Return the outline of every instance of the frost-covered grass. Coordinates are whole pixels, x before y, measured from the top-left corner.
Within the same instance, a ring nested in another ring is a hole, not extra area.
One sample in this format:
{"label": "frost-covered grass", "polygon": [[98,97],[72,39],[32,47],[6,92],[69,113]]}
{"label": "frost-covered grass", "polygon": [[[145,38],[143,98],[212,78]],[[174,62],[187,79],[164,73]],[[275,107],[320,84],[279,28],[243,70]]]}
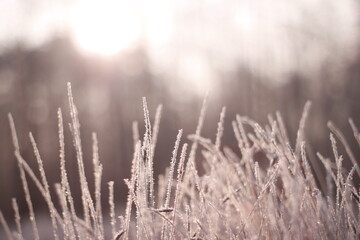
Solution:
{"label": "frost-covered grass", "polygon": [[[239,156],[221,143],[224,128],[225,108],[221,112],[215,140],[208,139],[201,136],[207,104],[205,98],[195,134],[188,136],[192,144],[183,143],[182,130],[179,130],[167,171],[158,178],[154,176],[154,153],[158,136],[162,107],[158,107],[152,126],[146,100],[142,99],[145,123],[145,134],[141,137],[136,123],[133,124],[134,151],[130,179],[123,180],[128,188],[128,196],[125,210],[121,216],[115,215],[114,185],[123,183],[108,182],[108,190],[101,189],[102,173],[103,168],[99,159],[96,133],[92,135],[93,145],[93,168],[95,183],[90,183],[85,175],[79,120],[69,84],[68,91],[71,119],[70,126],[76,151],[79,182],[81,193],[82,209],[76,209],[66,170],[63,123],[62,112],[58,109],[58,119],[60,155],[59,173],[62,181],[55,186],[57,196],[51,193],[41,157],[32,134],[29,135],[39,167],[39,174],[34,172],[21,155],[13,119],[9,116],[15,155],[17,160],[33,233],[30,237],[23,234],[21,218],[16,199],[12,200],[15,226],[11,230],[0,211],[0,220],[8,239],[40,239],[38,226],[27,181],[33,181],[42,194],[48,206],[52,229],[54,239],[104,239],[107,235],[115,239],[356,239],[360,237],[359,186],[355,186],[352,180],[354,175],[360,176],[360,170],[356,163],[355,157],[342,134],[333,124],[329,122],[330,136],[333,152],[332,160],[317,153],[317,159],[323,163],[326,170],[326,187],[320,189],[309,160],[304,139],[304,130],[311,103],[306,103],[300,123],[295,146],[291,146],[281,115],[270,116],[268,125],[262,127],[252,119],[238,115],[231,124],[241,153]],[[354,165],[350,171],[343,168],[343,157],[337,150],[338,142],[345,146],[346,153]],[[195,163],[200,150],[204,173],[199,175]],[[108,195],[109,212],[102,211],[101,198],[103,194]],[[356,141],[360,144],[360,135],[353,121],[349,119]],[[255,156],[258,152],[266,157],[266,164],[260,166]],[[89,184],[94,186],[95,192],[90,192]],[[60,204],[60,208],[55,208],[55,202]]]}

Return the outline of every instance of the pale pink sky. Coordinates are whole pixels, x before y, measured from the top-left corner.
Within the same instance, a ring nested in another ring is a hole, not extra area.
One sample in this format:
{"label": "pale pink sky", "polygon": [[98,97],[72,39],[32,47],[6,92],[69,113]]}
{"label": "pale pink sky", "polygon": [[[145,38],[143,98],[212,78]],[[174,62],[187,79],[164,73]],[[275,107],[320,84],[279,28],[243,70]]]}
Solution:
{"label": "pale pink sky", "polygon": [[264,76],[280,82],[293,72],[305,69],[308,74],[318,74],[324,64],[331,60],[340,66],[355,57],[359,41],[359,5],[356,0],[200,0],[76,0],[1,0],[0,5],[0,47],[8,46],[19,40],[23,40],[30,46],[36,46],[47,40],[54,34],[66,33],[72,35],[79,49],[99,54],[126,51],[140,44],[145,45],[155,72],[174,74],[180,79],[198,83],[194,88],[202,88],[202,81],[211,81],[217,71],[229,72],[240,64],[246,64]]}

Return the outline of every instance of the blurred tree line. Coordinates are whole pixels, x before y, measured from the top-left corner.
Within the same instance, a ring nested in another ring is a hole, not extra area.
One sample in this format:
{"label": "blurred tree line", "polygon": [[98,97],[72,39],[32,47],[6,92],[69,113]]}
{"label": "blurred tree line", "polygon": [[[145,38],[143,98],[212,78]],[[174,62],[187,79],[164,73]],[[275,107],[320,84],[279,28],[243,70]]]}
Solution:
{"label": "blurred tree line", "polygon": [[[27,212],[16,161],[14,156],[7,115],[10,111],[14,117],[20,142],[22,154],[31,167],[37,170],[35,159],[27,132],[32,131],[39,146],[50,183],[60,182],[60,178],[57,127],[57,109],[61,106],[66,122],[70,121],[67,99],[66,82],[71,82],[80,118],[83,148],[88,173],[92,172],[91,157],[91,132],[97,132],[99,140],[100,158],[104,166],[103,183],[115,179],[117,200],[122,200],[126,196],[127,190],[121,179],[129,177],[133,147],[132,136],[132,121],[137,121],[143,133],[142,96],[147,97],[151,115],[153,119],[157,105],[162,103],[164,107],[161,123],[159,139],[155,154],[155,163],[159,174],[169,163],[177,130],[183,128],[186,135],[194,132],[205,92],[201,95],[192,94],[174,95],[175,85],[172,80],[152,72],[147,56],[146,49],[139,48],[110,58],[80,54],[68,38],[57,38],[38,48],[30,49],[20,46],[6,50],[0,56],[0,189],[1,193],[0,208],[8,215],[12,215],[10,197],[17,197],[22,212]],[[360,155],[347,120],[350,116],[360,128],[360,53],[357,59],[346,68],[346,73],[338,74],[330,68],[324,68],[321,75],[312,80],[300,72],[294,73],[285,83],[276,84],[261,78],[255,71],[240,64],[234,73],[219,73],[215,91],[210,93],[209,106],[203,135],[214,139],[221,106],[227,106],[226,128],[223,143],[236,151],[236,144],[230,124],[236,113],[249,116],[263,124],[267,121],[267,115],[278,110],[282,113],[290,135],[293,146],[303,106],[307,100],[311,100],[313,104],[307,127],[308,148],[313,154],[309,157],[315,160],[315,154],[318,150],[326,156],[332,156],[330,149],[329,132],[326,126],[326,121],[331,120],[343,131],[356,155]],[[78,193],[77,165],[70,130],[65,128],[67,168],[74,193]],[[40,210],[46,207],[37,189],[32,196],[35,207]],[[30,184],[31,189],[35,189],[34,185]],[[104,184],[103,191],[107,191]]]}

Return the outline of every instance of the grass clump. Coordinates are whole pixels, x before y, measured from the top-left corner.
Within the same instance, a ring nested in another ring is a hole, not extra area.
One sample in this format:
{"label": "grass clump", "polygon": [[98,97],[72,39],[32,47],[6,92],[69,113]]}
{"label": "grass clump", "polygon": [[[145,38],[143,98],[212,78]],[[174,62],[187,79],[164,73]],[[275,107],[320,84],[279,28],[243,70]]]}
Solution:
{"label": "grass clump", "polygon": [[[145,126],[144,136],[140,138],[137,122],[133,124],[134,151],[130,178],[124,180],[129,190],[124,214],[116,217],[114,198],[114,182],[110,181],[108,185],[109,222],[105,222],[106,217],[101,205],[101,197],[102,165],[99,159],[96,133],[92,135],[93,149],[94,194],[89,191],[89,184],[85,173],[78,115],[69,84],[68,93],[71,117],[70,127],[76,152],[79,182],[81,190],[82,211],[76,210],[67,175],[65,157],[63,121],[61,110],[58,111],[60,170],[61,182],[55,185],[60,210],[55,208],[41,157],[34,138],[30,132],[30,138],[40,171],[40,179],[21,156],[13,118],[9,117],[16,157],[33,231],[33,236],[24,236],[17,203],[13,198],[16,228],[11,230],[0,211],[0,220],[8,239],[40,239],[38,228],[28,186],[27,178],[31,179],[40,191],[48,206],[54,239],[105,239],[108,235],[113,239],[260,239],[358,239],[360,235],[360,215],[359,189],[353,182],[353,176],[360,173],[357,161],[343,136],[333,123],[328,123],[332,133],[329,138],[333,148],[334,162],[317,153],[326,170],[326,188],[319,187],[306,151],[306,144],[304,140],[304,130],[311,103],[306,104],[300,123],[295,146],[291,146],[281,115],[277,113],[275,118],[269,116],[269,124],[263,127],[250,118],[238,115],[232,123],[233,129],[241,154],[237,155],[230,148],[222,147],[221,138],[223,134],[226,109],[221,110],[215,141],[201,136],[207,104],[205,99],[195,134],[187,136],[192,142],[189,148],[187,143],[183,143],[182,130],[179,130],[167,171],[156,184],[153,170],[155,149],[162,111],[162,106],[158,107],[152,127],[146,99],[143,99]],[[348,173],[343,166],[343,158],[338,151],[336,138],[340,140],[353,164],[352,168]],[[200,147],[204,174],[199,175],[195,162]],[[258,152],[266,157],[266,166],[260,166],[255,156]],[[360,144],[360,135],[354,122],[349,120],[356,139]]]}

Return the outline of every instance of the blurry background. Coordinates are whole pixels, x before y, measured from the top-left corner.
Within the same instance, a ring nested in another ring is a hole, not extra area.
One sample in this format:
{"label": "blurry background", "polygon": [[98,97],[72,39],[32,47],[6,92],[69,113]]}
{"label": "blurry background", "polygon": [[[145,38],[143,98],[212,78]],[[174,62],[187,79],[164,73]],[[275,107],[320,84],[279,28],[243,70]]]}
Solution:
{"label": "blurry background", "polygon": [[[106,181],[115,180],[117,200],[122,201],[127,191],[122,179],[129,176],[133,147],[131,131],[132,121],[137,120],[143,134],[142,96],[147,96],[151,115],[153,119],[157,105],[162,103],[164,108],[155,160],[157,174],[162,172],[169,163],[172,149],[178,129],[183,128],[186,135],[194,132],[203,97],[209,90],[210,102],[203,135],[214,139],[221,106],[227,106],[226,126],[224,144],[234,149],[237,145],[230,124],[236,113],[249,116],[261,123],[266,123],[267,114],[278,110],[282,113],[294,144],[295,136],[302,110],[306,100],[311,100],[313,105],[307,126],[310,158],[316,159],[310,154],[320,150],[325,156],[331,156],[327,121],[332,120],[346,135],[355,153],[359,156],[347,119],[351,116],[360,127],[360,13],[359,2],[355,0],[271,0],[101,0],[1,0],[0,6],[0,209],[8,216],[12,215],[11,197],[17,197],[21,213],[27,213],[16,162],[14,157],[7,117],[8,111],[13,114],[17,128],[23,156],[36,169],[35,160],[27,133],[32,131],[38,143],[50,183],[60,182],[56,110],[62,108],[66,122],[70,121],[66,92],[66,82],[72,82],[74,97],[79,111],[85,159],[91,175],[91,131],[97,132],[100,146],[100,157],[104,167],[104,198],[107,194]],[[67,165],[75,194],[78,186],[77,169],[70,131],[65,128]],[[38,190],[33,190],[32,196],[36,210],[47,210]]]}

